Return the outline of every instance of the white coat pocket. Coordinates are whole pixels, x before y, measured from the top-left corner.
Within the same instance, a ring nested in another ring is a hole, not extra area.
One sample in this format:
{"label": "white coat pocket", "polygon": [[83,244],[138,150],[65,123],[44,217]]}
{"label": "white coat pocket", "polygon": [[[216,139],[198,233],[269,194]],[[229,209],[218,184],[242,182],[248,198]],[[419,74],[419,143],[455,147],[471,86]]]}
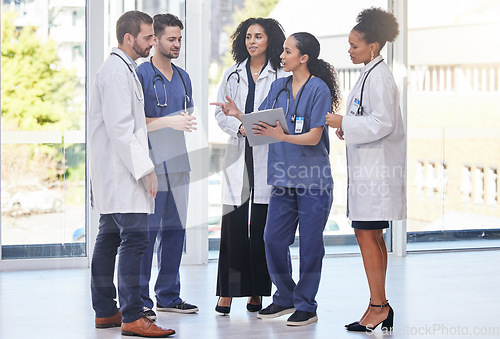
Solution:
{"label": "white coat pocket", "polygon": [[376,147],[360,147],[356,149],[357,160],[352,163],[357,164],[352,166],[351,171],[354,180],[373,181],[378,181],[383,180],[386,174],[387,168],[384,169],[385,165],[384,153],[382,148]]}

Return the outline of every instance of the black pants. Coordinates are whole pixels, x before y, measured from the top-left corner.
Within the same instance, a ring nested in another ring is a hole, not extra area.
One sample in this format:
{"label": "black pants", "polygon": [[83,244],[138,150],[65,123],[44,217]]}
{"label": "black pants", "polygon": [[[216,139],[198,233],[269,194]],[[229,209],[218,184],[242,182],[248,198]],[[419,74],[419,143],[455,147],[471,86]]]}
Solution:
{"label": "black pants", "polygon": [[223,214],[221,228],[220,250],[218,266],[217,287],[216,295],[222,297],[267,296],[271,296],[271,282],[267,267],[263,237],[267,214],[268,205],[252,203],[250,225],[248,224],[249,206],[249,199],[242,206],[223,205]]}

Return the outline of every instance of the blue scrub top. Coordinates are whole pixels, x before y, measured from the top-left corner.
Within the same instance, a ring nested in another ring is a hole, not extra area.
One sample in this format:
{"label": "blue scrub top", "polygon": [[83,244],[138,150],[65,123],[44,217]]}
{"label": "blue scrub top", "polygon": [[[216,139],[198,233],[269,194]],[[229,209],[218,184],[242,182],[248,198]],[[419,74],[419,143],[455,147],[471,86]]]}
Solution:
{"label": "blue scrub top", "polygon": [[[193,112],[192,88],[190,79],[188,73],[178,67],[177,68],[182,75],[182,80],[176,69],[173,69],[173,75],[170,82],[155,66],[156,72],[164,79],[167,96],[167,107],[158,107],[153,81],[155,73],[150,62],[145,62],[138,67],[137,74],[143,88],[144,94],[145,116],[151,118],[156,118],[170,115],[174,116],[180,114],[184,109],[186,91],[189,98],[187,106],[189,114]],[[184,132],[169,128],[166,128],[149,133],[150,149],[151,158],[155,165],[155,173],[160,174],[182,172],[186,172],[190,171],[189,159],[186,147]],[[165,92],[161,80],[156,80],[156,91],[160,104],[165,104]],[[186,88],[182,83],[183,78]],[[154,151],[151,150],[153,144]],[[161,147],[157,146],[159,143]]]}
{"label": "blue scrub top", "polygon": [[[285,142],[274,143],[269,145],[268,164],[268,184],[275,186],[315,189],[332,189],[333,185],[329,156],[329,147],[328,126],[325,126],[325,115],[332,110],[332,101],[329,89],[325,82],[317,77],[312,77],[306,85],[297,94],[296,99],[298,99],[301,91],[303,92],[297,107],[296,117],[305,117],[301,133],[295,133],[295,123],[291,123],[291,117],[295,111],[296,102],[292,95],[291,80],[287,85],[290,95],[289,109],[287,115],[287,93],[283,90],[276,101],[275,108],[282,107],[290,134],[293,135],[305,133],[316,127],[323,127],[323,133],[318,144],[313,146],[305,145],[297,145]],[[260,106],[259,110],[271,109],[278,93],[285,85],[288,78],[280,78],[273,82],[267,97]]]}

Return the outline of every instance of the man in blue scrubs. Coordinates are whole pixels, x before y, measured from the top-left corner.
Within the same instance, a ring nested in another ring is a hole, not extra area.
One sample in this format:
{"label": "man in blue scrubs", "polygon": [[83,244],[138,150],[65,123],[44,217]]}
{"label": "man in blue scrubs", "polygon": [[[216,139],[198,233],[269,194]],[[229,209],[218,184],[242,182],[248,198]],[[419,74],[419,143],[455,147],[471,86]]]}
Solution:
{"label": "man in blue scrubs", "polygon": [[150,155],[153,161],[158,179],[158,192],[155,202],[155,213],[148,217],[150,232],[150,243],[144,254],[141,266],[141,295],[144,302],[145,314],[154,321],[157,315],[152,310],[154,302],[149,295],[149,284],[155,242],[158,240],[157,256],[158,260],[158,275],[154,289],[156,296],[156,311],[184,313],[194,313],[198,311],[197,306],[186,303],[180,297],[180,281],[179,268],[184,245],[188,198],[190,165],[186,147],[184,132],[194,131],[196,123],[191,115],[193,108],[191,81],[188,74],[182,69],[172,64],[172,60],[179,56],[181,44],[183,24],[177,17],[171,14],[159,14],[154,17],[154,31],[157,41],[155,54],[149,61],[140,65],[137,72],[144,91],[146,120],[149,133]]}

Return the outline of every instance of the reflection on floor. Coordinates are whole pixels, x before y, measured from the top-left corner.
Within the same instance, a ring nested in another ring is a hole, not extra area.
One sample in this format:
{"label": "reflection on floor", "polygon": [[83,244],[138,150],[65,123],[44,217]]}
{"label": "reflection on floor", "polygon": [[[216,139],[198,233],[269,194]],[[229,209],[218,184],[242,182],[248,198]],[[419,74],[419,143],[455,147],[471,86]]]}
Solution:
{"label": "reflection on floor", "polygon": [[[395,310],[395,331],[390,338],[447,338],[500,337],[500,325],[498,307],[500,303],[500,250],[449,253],[413,254],[403,258],[390,256],[388,274],[388,297]],[[327,258],[324,261],[321,285],[317,297],[319,322],[307,326],[296,328],[285,326],[286,317],[269,320],[261,320],[245,310],[246,299],[242,298],[234,300],[230,316],[221,316],[214,313],[217,263],[210,263],[205,266],[183,266],[181,270],[182,288],[182,298],[199,306],[200,312],[194,315],[159,313],[158,324],[176,329],[176,338],[356,338],[368,338],[372,336],[345,332],[343,325],[357,319],[363,312],[369,297],[360,256]],[[0,272],[0,339],[40,338],[122,338],[118,328],[96,330],[93,326],[93,313],[90,301],[89,269],[64,269],[56,270],[9,272]],[[294,260],[294,275],[298,275],[298,261]],[[382,332],[377,328],[375,338],[382,338]],[[266,297],[263,303],[268,304],[271,299]]]}

